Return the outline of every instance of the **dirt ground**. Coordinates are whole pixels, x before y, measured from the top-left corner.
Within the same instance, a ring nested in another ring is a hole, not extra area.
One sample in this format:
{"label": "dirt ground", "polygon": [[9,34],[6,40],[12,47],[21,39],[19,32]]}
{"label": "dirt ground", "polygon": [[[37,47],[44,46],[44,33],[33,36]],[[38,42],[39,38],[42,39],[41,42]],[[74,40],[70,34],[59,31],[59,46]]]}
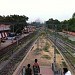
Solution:
{"label": "dirt ground", "polygon": [[[30,52],[27,57],[26,60],[25,59],[24,66],[26,66],[27,67],[27,64],[31,64],[31,68],[33,65],[35,59],[38,59],[38,62],[40,66],[51,66],[52,63],[53,63],[53,58],[54,58],[54,48],[52,47],[52,43],[51,43],[47,40],[44,38],[40,37],[39,40],[36,41],[35,44],[34,44],[33,49]],[[61,59],[63,58],[59,54],[56,55],[57,56],[57,59],[56,60],[58,64],[62,64],[62,60]],[[49,46],[48,51],[46,51],[44,49],[45,46],[46,46],[46,43],[48,43]],[[37,48],[37,47],[39,47]],[[38,49],[38,48],[40,48]]]}
{"label": "dirt ground", "polygon": [[[51,68],[51,66],[54,61],[54,49],[53,45],[54,45],[51,41],[46,39],[46,38],[41,36],[41,37],[38,38],[35,42],[33,46],[27,55],[24,59],[23,63],[22,61],[21,63],[17,69],[15,73],[13,74],[16,75],[16,73],[17,73],[19,69],[18,68],[21,68],[23,64],[23,67],[24,65],[26,69],[27,65],[27,64],[31,64],[31,69],[33,65],[35,59],[38,59],[38,62],[40,67],[45,66],[47,66]],[[63,72],[63,69],[62,68],[66,66],[63,66],[67,64],[65,62],[63,56],[60,55],[62,54],[60,54],[58,49],[56,48],[58,52],[56,52],[56,63],[58,67],[62,69]],[[38,41],[38,39],[39,39],[39,40]],[[73,73],[73,75],[74,75],[74,74]]]}

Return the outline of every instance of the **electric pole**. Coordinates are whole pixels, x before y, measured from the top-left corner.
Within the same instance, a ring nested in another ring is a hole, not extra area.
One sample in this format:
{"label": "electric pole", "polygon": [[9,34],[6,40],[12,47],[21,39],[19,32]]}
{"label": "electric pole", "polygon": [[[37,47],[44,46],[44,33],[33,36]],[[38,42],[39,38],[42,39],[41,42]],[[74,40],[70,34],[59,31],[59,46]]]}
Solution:
{"label": "electric pole", "polygon": [[57,35],[56,37],[57,33],[57,26],[55,24],[55,32],[54,36],[55,34],[54,39],[55,44],[54,47],[54,71],[56,71],[56,43]]}

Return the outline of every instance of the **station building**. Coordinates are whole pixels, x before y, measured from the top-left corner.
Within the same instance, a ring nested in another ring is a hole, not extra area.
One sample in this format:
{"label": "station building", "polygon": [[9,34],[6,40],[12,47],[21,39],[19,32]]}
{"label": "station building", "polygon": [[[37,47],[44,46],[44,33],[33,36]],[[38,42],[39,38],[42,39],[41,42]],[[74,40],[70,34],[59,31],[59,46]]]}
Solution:
{"label": "station building", "polygon": [[10,25],[0,24],[0,39],[6,39],[8,34],[10,30]]}
{"label": "station building", "polygon": [[30,26],[25,26],[23,30],[23,34],[24,33],[34,32],[36,30],[36,26],[32,26],[28,25]]}

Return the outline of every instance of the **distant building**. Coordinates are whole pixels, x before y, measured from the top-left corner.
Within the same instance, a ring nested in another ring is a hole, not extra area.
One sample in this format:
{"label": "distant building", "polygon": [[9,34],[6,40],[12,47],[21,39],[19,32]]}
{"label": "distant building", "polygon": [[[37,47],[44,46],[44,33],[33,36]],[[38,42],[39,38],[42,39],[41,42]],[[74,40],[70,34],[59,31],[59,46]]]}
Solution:
{"label": "distant building", "polygon": [[8,25],[0,24],[0,39],[6,39],[9,31],[10,31],[10,25]]}
{"label": "distant building", "polygon": [[67,31],[63,30],[63,32],[70,35],[75,36],[75,32]]}
{"label": "distant building", "polygon": [[30,26],[25,26],[23,30],[24,33],[27,33],[32,32],[36,30],[36,26],[32,26],[28,25]]}

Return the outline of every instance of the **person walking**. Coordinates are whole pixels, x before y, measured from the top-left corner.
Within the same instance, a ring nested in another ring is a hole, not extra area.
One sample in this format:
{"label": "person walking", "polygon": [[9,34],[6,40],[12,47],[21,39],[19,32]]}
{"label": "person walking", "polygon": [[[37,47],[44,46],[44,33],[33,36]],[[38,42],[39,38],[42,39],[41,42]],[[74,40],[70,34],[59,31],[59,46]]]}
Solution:
{"label": "person walking", "polygon": [[66,68],[63,68],[64,72],[64,75],[72,75],[70,71]]}
{"label": "person walking", "polygon": [[40,69],[39,65],[37,61],[37,59],[35,59],[35,63],[33,65],[33,69],[34,75],[39,75],[40,73]]}
{"label": "person walking", "polygon": [[23,70],[23,75],[27,74],[26,73],[25,70],[25,66],[23,66],[22,72]]}
{"label": "person walking", "polygon": [[26,74],[24,75],[32,75],[32,69],[30,68],[30,64],[26,65],[28,66],[26,69]]}

